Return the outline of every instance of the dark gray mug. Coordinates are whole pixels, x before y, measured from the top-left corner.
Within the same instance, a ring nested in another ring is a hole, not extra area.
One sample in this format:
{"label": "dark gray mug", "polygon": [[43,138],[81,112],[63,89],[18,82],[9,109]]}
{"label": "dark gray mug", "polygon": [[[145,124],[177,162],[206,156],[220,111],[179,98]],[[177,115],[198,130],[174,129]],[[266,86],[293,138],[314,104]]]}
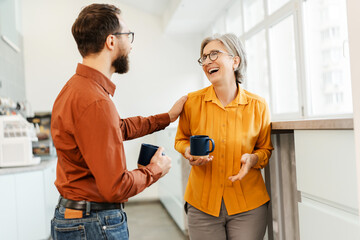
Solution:
{"label": "dark gray mug", "polygon": [[[204,135],[195,135],[190,137],[190,154],[194,156],[206,156],[210,153],[214,151],[215,145],[214,140],[209,137],[210,136]],[[212,149],[210,150],[209,142],[211,141],[212,143]]]}
{"label": "dark gray mug", "polygon": [[[152,158],[158,149],[159,147],[154,145],[143,143],[142,142],[140,152],[138,160],[138,164],[144,166],[148,165],[150,162]],[[163,151],[162,156],[165,156],[165,154]]]}
{"label": "dark gray mug", "polygon": [[148,165],[150,162],[154,154],[155,154],[159,147],[154,145],[143,143],[142,142],[140,152],[138,160],[138,164],[144,166]]}

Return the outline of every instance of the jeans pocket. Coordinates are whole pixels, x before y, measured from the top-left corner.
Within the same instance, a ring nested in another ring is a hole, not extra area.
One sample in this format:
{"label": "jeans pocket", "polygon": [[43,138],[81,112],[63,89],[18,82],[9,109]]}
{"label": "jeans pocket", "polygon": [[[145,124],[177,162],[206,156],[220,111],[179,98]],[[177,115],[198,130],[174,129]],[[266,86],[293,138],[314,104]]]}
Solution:
{"label": "jeans pocket", "polygon": [[105,216],[105,220],[106,228],[110,228],[115,227],[115,228],[125,223],[126,219],[124,212],[120,211],[116,214],[110,215]]}
{"label": "jeans pocket", "polygon": [[67,239],[76,240],[85,240],[86,238],[84,225],[78,225],[74,226],[54,226],[53,230],[54,230],[53,236],[54,240],[69,240]]}
{"label": "jeans pocket", "polygon": [[103,226],[102,227],[108,240],[124,239],[128,239],[129,237],[128,228],[126,219],[126,213],[122,211],[119,212],[119,213],[112,215],[105,216],[105,225]]}

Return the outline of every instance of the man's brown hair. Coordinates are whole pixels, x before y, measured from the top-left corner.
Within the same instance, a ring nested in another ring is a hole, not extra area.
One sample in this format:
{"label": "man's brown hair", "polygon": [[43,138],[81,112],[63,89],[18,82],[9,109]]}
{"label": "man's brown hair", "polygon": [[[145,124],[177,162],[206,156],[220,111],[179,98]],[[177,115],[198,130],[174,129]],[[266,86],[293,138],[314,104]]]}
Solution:
{"label": "man's brown hair", "polygon": [[121,28],[118,17],[122,11],[113,5],[105,4],[93,4],[86,7],[80,12],[78,17],[75,21],[72,27],[72,33],[74,37],[78,47],[80,53],[84,58],[90,54],[98,53],[103,49],[107,36],[115,32],[119,32]]}

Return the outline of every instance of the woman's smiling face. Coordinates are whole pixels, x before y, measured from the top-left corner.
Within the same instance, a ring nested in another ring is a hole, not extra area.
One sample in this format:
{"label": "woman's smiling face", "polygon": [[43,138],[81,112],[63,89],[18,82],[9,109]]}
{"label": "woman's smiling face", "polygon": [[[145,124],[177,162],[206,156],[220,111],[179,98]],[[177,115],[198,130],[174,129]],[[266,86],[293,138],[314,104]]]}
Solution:
{"label": "woman's smiling face", "polygon": [[232,78],[235,82],[234,67],[234,60],[232,56],[228,52],[224,45],[218,40],[215,40],[210,42],[204,47],[203,52],[203,56],[205,55],[209,55],[211,52],[218,51],[218,55],[216,60],[212,61],[209,56],[204,60],[202,68],[207,77],[212,84],[215,84],[226,79]]}

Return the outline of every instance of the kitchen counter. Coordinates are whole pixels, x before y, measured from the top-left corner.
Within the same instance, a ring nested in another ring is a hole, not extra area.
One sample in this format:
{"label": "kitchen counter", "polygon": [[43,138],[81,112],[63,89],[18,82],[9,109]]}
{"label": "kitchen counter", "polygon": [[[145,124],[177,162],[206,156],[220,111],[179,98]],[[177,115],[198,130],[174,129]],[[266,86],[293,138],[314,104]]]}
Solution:
{"label": "kitchen counter", "polygon": [[28,166],[14,167],[10,167],[0,168],[0,175],[14,174],[19,173],[28,172],[46,169],[49,166],[54,163],[57,159],[57,157],[55,156],[49,156],[51,157],[46,157],[42,158],[40,164]]}
{"label": "kitchen counter", "polygon": [[[360,234],[358,220],[356,173],[356,168],[354,138],[354,123],[352,118],[336,118],[332,119],[308,119],[288,121],[272,121],[272,142],[274,146],[274,150],[268,166],[265,170],[266,183],[272,199],[271,218],[269,222],[270,235],[279,240],[288,239],[300,240],[300,236],[305,239],[340,239],[346,235],[350,239],[359,239]],[[337,228],[329,228],[325,226],[337,226]],[[342,164],[338,163],[340,159]]]}
{"label": "kitchen counter", "polygon": [[336,118],[334,119],[308,119],[304,120],[282,121],[278,121],[272,122],[272,133],[276,133],[291,132],[294,130],[352,130],[354,126],[352,118]]}
{"label": "kitchen counter", "polygon": [[[59,196],[59,194],[54,184],[56,176],[56,170],[57,156],[43,157],[40,164],[29,166],[5,168],[0,168],[0,227],[0,239],[50,239],[50,225]],[[31,215],[31,221],[28,220]]]}

